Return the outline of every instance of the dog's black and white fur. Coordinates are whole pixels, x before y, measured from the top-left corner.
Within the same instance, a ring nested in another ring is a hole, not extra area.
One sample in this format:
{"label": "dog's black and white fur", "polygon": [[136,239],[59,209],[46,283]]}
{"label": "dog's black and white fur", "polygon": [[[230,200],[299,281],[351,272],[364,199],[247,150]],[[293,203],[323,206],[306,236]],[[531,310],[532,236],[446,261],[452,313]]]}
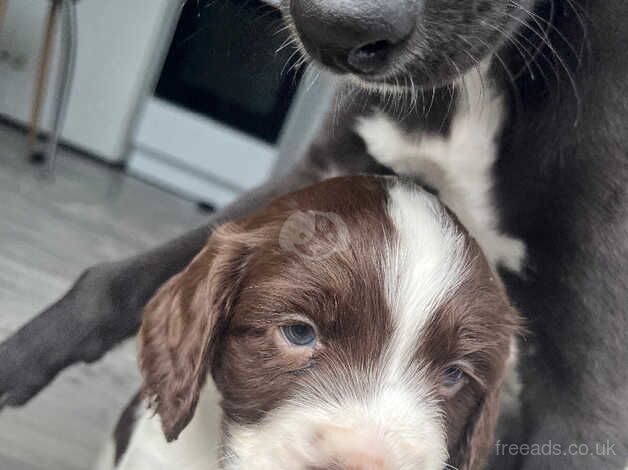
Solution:
{"label": "dog's black and white fur", "polygon": [[[519,455],[496,459],[495,468],[548,469],[621,469],[628,457],[628,292],[628,193],[628,50],[627,46],[628,3],[616,0],[328,0],[283,0],[280,5],[300,44],[315,61],[344,75],[352,84],[339,93],[335,107],[301,162],[279,181],[272,181],[213,217],[209,225],[148,253],[128,260],[89,268],[68,294],[0,346],[0,391],[3,403],[16,406],[25,402],[72,362],[94,360],[137,329],[141,308],[157,287],[188,263],[203,245],[213,226],[254,210],[274,196],[332,175],[392,171],[419,175],[429,183],[449,176],[429,169],[433,159],[450,159],[452,167],[467,172],[470,179],[450,189],[456,194],[463,193],[480,178],[490,177],[491,197],[468,201],[464,204],[486,206],[484,224],[498,224],[507,241],[498,251],[509,294],[526,317],[532,336],[523,352],[524,419],[504,441],[513,443],[573,445],[613,444],[607,455]],[[512,253],[521,249],[520,241],[526,245],[526,260],[521,274],[510,274]],[[465,129],[456,118],[461,100],[470,103],[474,126]],[[491,98],[488,112],[472,106]]]}

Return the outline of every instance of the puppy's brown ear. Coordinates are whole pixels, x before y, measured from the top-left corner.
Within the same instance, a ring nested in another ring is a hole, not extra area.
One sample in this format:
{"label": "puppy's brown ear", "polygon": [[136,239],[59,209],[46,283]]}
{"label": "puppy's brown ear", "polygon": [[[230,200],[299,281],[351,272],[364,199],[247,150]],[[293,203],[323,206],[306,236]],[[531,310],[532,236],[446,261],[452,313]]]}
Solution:
{"label": "puppy's brown ear", "polygon": [[458,447],[455,452],[455,466],[461,470],[480,470],[485,468],[487,458],[491,447],[494,441],[497,422],[499,416],[501,403],[501,387],[507,371],[507,359],[509,354],[516,354],[514,338],[523,332],[519,315],[514,309],[500,310],[503,316],[502,329],[496,328],[492,331],[495,339],[501,337],[501,341],[496,342],[497,347],[490,352],[490,348],[486,350],[492,356],[491,363],[500,365],[494,372],[497,377],[489,381],[490,385],[478,407],[473,413]]}
{"label": "puppy's brown ear", "polygon": [[495,433],[501,405],[501,390],[504,379],[513,365],[509,364],[510,358],[516,357],[516,345],[515,338],[524,333],[522,321],[517,311],[510,306],[503,292],[499,299],[484,307],[490,309],[492,305],[498,321],[490,327],[490,339],[482,348],[485,364],[492,365],[485,368],[485,379],[486,389],[480,402],[472,414],[462,437],[456,447],[452,452],[453,464],[460,470],[480,470],[485,468],[488,455],[495,438]]}
{"label": "puppy's brown ear", "polygon": [[208,373],[216,337],[221,324],[225,321],[236,298],[241,278],[246,265],[247,249],[241,241],[241,230],[231,223],[216,230],[205,247],[182,272],[172,278],[162,286],[145,308],[139,338],[139,350],[140,366],[144,380],[143,392],[161,419],[164,432],[168,441],[175,440],[189,422],[193,414]]}
{"label": "puppy's brown ear", "polygon": [[481,470],[485,465],[488,452],[493,441],[496,424],[499,412],[500,398],[499,388],[488,392],[483,401],[475,412],[467,429],[466,434],[461,443],[461,447],[458,451],[457,466],[460,470]]}

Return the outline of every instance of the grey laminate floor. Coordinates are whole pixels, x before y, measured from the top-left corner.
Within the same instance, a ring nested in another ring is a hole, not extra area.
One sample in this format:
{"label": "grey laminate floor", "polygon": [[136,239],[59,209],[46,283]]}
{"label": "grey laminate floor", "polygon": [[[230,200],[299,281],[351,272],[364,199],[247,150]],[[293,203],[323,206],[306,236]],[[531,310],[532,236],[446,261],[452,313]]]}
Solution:
{"label": "grey laminate floor", "polygon": [[[0,340],[61,295],[84,268],[96,262],[124,257],[171,238],[191,227],[201,225],[206,218],[196,210],[195,205],[154,188],[103,165],[61,152],[55,182],[43,181],[36,176],[38,169],[25,162],[23,155],[24,138],[20,132],[0,125]],[[93,366],[79,365],[69,369],[25,408],[0,412],[0,470],[81,470],[90,468],[121,409],[138,385],[133,342],[128,342]]]}

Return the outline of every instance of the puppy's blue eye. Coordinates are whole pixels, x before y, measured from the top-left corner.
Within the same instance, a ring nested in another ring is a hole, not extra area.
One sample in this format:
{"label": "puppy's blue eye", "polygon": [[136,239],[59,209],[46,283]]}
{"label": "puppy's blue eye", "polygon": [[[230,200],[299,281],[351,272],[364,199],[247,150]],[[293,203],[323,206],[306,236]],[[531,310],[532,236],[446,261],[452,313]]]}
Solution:
{"label": "puppy's blue eye", "polygon": [[281,329],[286,340],[293,345],[302,347],[313,346],[316,341],[316,334],[313,327],[305,323],[297,323],[291,325],[283,326]]}
{"label": "puppy's blue eye", "polygon": [[443,371],[443,386],[448,387],[454,387],[462,382],[465,377],[464,371],[460,367],[451,366]]}

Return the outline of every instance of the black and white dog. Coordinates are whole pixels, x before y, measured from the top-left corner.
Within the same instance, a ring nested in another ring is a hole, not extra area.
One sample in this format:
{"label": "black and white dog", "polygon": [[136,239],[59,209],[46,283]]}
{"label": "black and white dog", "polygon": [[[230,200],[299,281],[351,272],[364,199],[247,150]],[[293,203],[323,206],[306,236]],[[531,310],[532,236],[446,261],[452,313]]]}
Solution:
{"label": "black and white dog", "polygon": [[[450,169],[469,178],[440,197],[451,202],[489,178],[490,194],[465,199],[463,205],[483,214],[482,223],[489,227],[499,222],[500,240],[483,239],[483,244],[497,244],[495,261],[504,267],[503,277],[513,301],[526,317],[533,336],[528,342],[522,366],[524,421],[513,428],[505,443],[524,445],[496,448],[495,468],[548,469],[621,469],[628,457],[628,270],[628,54],[628,2],[616,0],[282,0],[278,3],[300,46],[313,61],[348,79],[327,121],[299,164],[286,177],[270,182],[212,218],[209,225],[134,259],[89,268],[67,295],[0,346],[0,392],[3,404],[18,405],[26,402],[66,366],[77,361],[94,361],[119,341],[136,332],[142,307],[160,285],[183,268],[202,248],[213,226],[252,212],[277,195],[333,175],[388,172],[418,175],[428,183],[450,178],[446,171],[434,171],[434,161],[447,161]],[[511,270],[525,245],[525,263],[519,275]],[[466,207],[457,207],[455,213],[464,214]]]}

